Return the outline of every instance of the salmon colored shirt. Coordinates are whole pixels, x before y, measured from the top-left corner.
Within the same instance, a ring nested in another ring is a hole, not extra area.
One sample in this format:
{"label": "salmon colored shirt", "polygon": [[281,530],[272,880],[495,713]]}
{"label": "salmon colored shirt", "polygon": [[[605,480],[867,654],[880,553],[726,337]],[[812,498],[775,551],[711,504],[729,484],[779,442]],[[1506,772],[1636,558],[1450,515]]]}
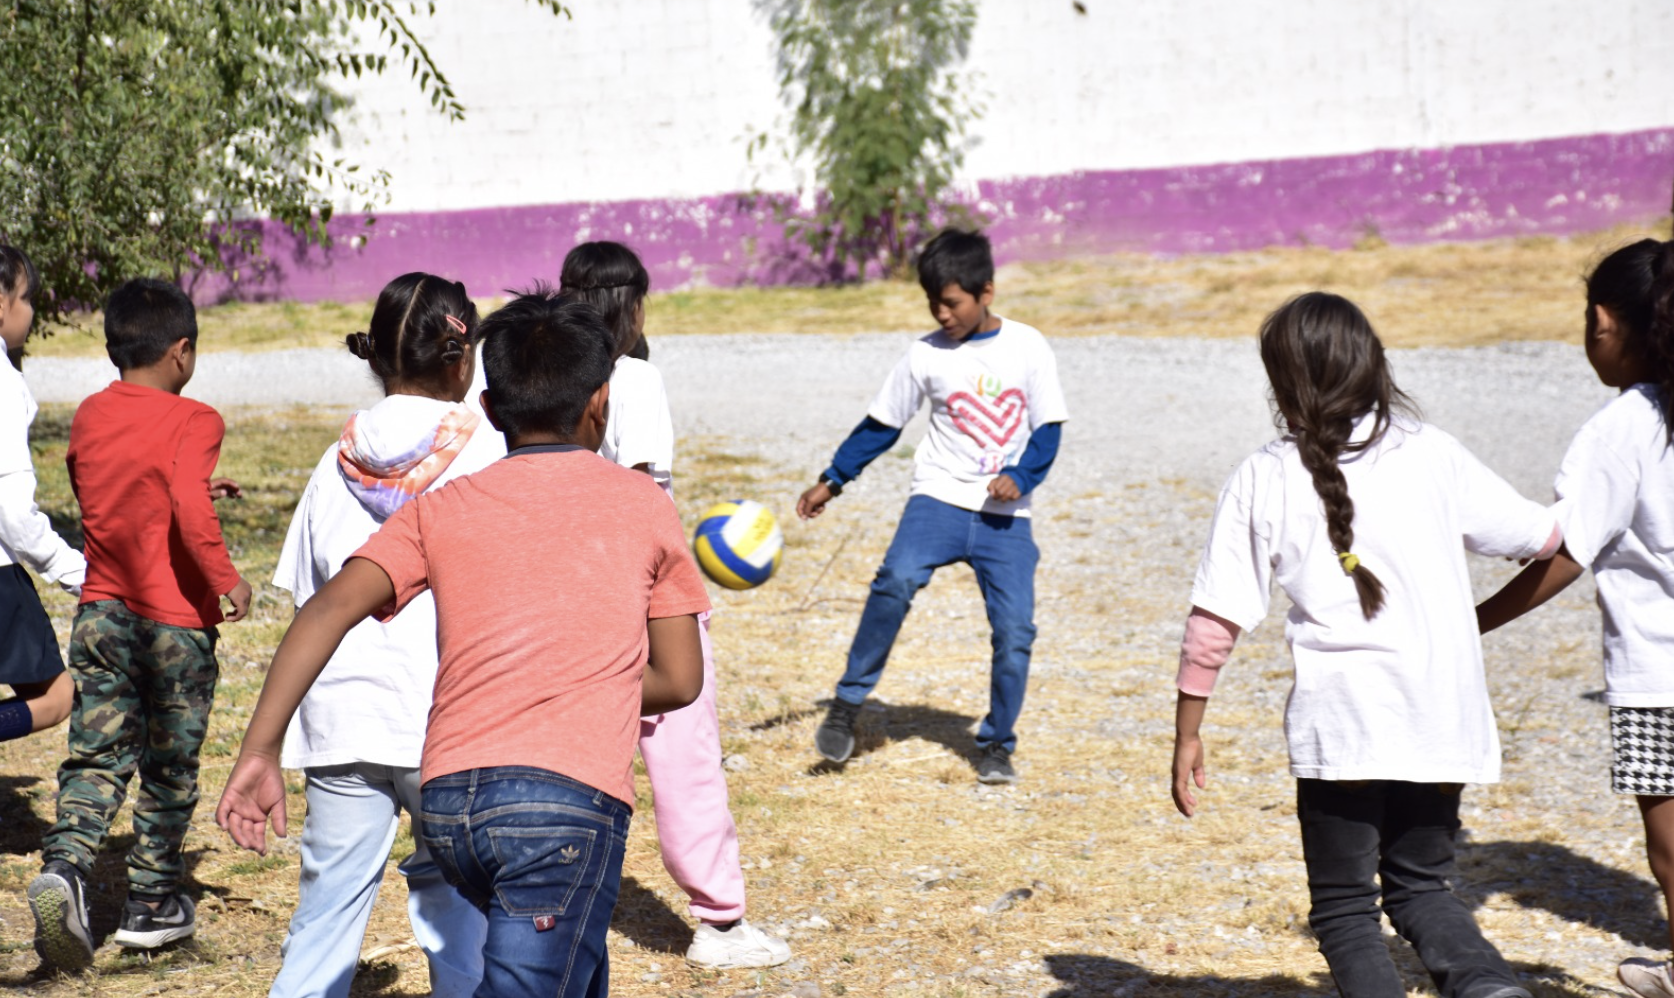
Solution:
{"label": "salmon colored shirt", "polygon": [[137,615],[175,627],[208,628],[222,621],[218,598],[235,588],[240,578],[229,557],[208,489],[224,434],[224,423],[214,408],[163,390],[118,381],[81,402],[73,419],[66,461],[73,490],[80,505],[88,569],[80,601],[119,600]]}
{"label": "salmon colored shirt", "polygon": [[673,504],[649,476],[616,465],[583,448],[522,447],[494,464],[410,501],[354,554],[382,567],[396,589],[395,604],[377,615],[386,621],[427,588],[434,594],[440,661],[423,754],[422,780],[484,767],[533,766],[560,773],[633,806],[631,763],[639,732],[641,684],[648,651],[646,620],[700,613],[711,607]]}

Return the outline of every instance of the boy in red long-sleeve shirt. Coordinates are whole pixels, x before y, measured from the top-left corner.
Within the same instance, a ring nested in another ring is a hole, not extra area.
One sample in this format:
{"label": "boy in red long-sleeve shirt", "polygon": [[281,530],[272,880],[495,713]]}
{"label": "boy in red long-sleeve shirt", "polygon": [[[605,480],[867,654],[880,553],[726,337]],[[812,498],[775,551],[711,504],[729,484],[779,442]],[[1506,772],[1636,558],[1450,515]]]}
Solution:
{"label": "boy in red long-sleeve shirt", "polygon": [[[177,286],[143,278],[125,283],[107,301],[104,322],[108,353],[121,378],[81,403],[72,423],[66,464],[82,513],[88,569],[72,631],[69,658],[77,692],[69,732],[69,757],[60,768],[56,821],[43,840],[43,869],[27,892],[36,921],[36,947],[47,964],[66,970],[83,969],[94,956],[83,885],[136,770],[141,782],[133,813],[136,841],[127,858],[128,897],[115,938],[122,946],[150,949],[193,934],[193,901],[179,892],[183,839],[198,797],[198,760],[218,676],[215,624],[245,617],[252,590],[230,562],[211,497],[237,493],[236,484],[212,479],[225,427],[214,408],[179,396],[195,370],[197,328],[193,304]],[[222,596],[232,604],[223,617]]]}

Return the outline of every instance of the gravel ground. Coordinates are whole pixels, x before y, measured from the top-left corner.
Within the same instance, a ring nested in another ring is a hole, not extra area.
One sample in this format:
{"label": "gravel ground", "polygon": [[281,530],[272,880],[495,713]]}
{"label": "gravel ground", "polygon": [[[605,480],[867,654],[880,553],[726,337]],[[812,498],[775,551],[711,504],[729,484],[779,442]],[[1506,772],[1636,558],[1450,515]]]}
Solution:
{"label": "gravel ground", "polygon": [[[1037,500],[1041,636],[1018,760],[1025,780],[1016,791],[966,790],[963,777],[923,791],[964,809],[964,817],[1027,830],[1045,815],[1143,795],[1145,820],[1162,820],[1166,791],[1157,778],[1171,728],[1170,659],[1214,497],[1233,464],[1273,435],[1254,342],[1096,337],[1054,341],[1072,414],[1059,462]],[[1288,667],[1278,609],[1240,648],[1211,710],[1206,735],[1224,787],[1210,808],[1240,816],[1196,820],[1188,831],[1147,832],[1060,892],[1136,891],[1135,880],[1156,881],[1216,899],[1214,909],[1118,911],[1068,944],[1000,953],[962,941],[900,942],[887,960],[870,961],[864,934],[846,940],[843,965],[818,963],[844,925],[845,897],[789,897],[796,871],[782,873],[784,897],[752,872],[753,917],[790,935],[803,960],[737,994],[821,993],[815,981],[843,975],[850,993],[1126,995],[1143,981],[1182,992],[1310,993],[1321,990],[1323,965],[1292,927],[1305,902],[1280,726]],[[1598,700],[1598,622],[1590,580],[1484,643],[1507,755],[1505,783],[1467,792],[1461,890],[1513,963],[1536,979],[1538,995],[1612,989],[1615,962],[1666,945],[1632,803],[1609,795],[1606,715]],[[909,339],[906,335],[657,337],[653,357],[666,376],[684,458],[695,465],[718,454],[753,461],[750,491],[791,518],[790,506],[864,408]],[[1527,495],[1545,499],[1564,448],[1585,417],[1607,399],[1578,348],[1554,343],[1460,350],[1431,348],[1393,352],[1397,378],[1433,422],[1452,433]],[[790,619],[799,657],[816,661],[807,679],[753,649],[724,649],[737,671],[722,684],[723,706],[788,695],[791,712],[828,693],[868,578],[906,495],[906,461],[885,457],[815,525],[785,523],[793,572],[731,604],[747,617],[752,600],[834,605]],[[188,393],[218,406],[356,405],[377,397],[360,364],[345,352],[205,353]],[[941,645],[971,645],[983,626],[972,588],[937,581],[916,608],[879,698],[904,702],[922,692],[966,714],[980,714],[981,688],[952,691]],[[780,795],[774,807],[813,808],[822,795],[845,807],[844,774],[809,784],[811,713],[781,724],[724,722],[723,739],[741,759],[739,779]],[[103,384],[112,372],[102,362],[34,359],[26,373],[40,400],[72,402]],[[623,994],[659,994],[669,956],[628,928],[616,980]],[[892,771],[897,784],[930,756],[896,754],[886,745],[849,764],[855,780]],[[1128,773],[1100,753],[1143,741],[1148,772]],[[1478,560],[1473,567],[1482,596],[1511,574],[1507,565]],[[748,870],[767,850],[740,809]],[[781,670],[772,682],[749,671],[758,660]],[[828,557],[837,570],[817,577],[813,564]],[[852,931],[894,933],[892,920]],[[924,878],[901,864],[899,879]],[[1409,983],[1423,981],[1408,959]]]}

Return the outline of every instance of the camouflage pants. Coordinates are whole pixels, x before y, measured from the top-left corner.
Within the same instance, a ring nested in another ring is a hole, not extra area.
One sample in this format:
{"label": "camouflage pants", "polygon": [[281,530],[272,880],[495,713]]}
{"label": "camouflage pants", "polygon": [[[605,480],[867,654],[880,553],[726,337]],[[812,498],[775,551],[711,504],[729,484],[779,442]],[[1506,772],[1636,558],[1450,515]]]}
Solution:
{"label": "camouflage pants", "polygon": [[59,859],[71,863],[87,875],[125,796],[129,780],[138,771],[139,789],[133,810],[136,841],[127,858],[129,893],[137,897],[158,898],[172,893],[183,873],[182,846],[198,796],[199,757],[217,682],[216,631],[165,625],[132,613],[120,601],[98,601],[82,605],[75,616],[68,664],[76,687],[69,732],[69,756],[60,768],[57,820],[44,839],[43,860]]}

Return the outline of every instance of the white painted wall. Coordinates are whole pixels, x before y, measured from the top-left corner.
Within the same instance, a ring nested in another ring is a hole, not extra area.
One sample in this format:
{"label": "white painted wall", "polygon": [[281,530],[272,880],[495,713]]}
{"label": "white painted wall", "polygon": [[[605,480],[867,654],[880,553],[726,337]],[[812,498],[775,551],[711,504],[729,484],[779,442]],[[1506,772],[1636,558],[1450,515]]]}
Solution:
{"label": "white painted wall", "polygon": [[[987,103],[964,174],[977,179],[1324,155],[1377,149],[1473,144],[1674,126],[1674,0],[1083,0],[1084,15],[1068,0],[982,0],[970,66]],[[750,0],[572,0],[573,20],[556,19],[522,0],[440,0],[436,17],[414,21],[470,111],[466,122],[452,125],[433,112],[404,73],[358,81],[344,144],[348,153],[393,174],[389,211],[422,211],[583,201],[697,196],[762,187],[799,187],[802,173],[783,166],[765,172],[746,163],[744,140],[782,115],[774,76],[772,38]]]}

